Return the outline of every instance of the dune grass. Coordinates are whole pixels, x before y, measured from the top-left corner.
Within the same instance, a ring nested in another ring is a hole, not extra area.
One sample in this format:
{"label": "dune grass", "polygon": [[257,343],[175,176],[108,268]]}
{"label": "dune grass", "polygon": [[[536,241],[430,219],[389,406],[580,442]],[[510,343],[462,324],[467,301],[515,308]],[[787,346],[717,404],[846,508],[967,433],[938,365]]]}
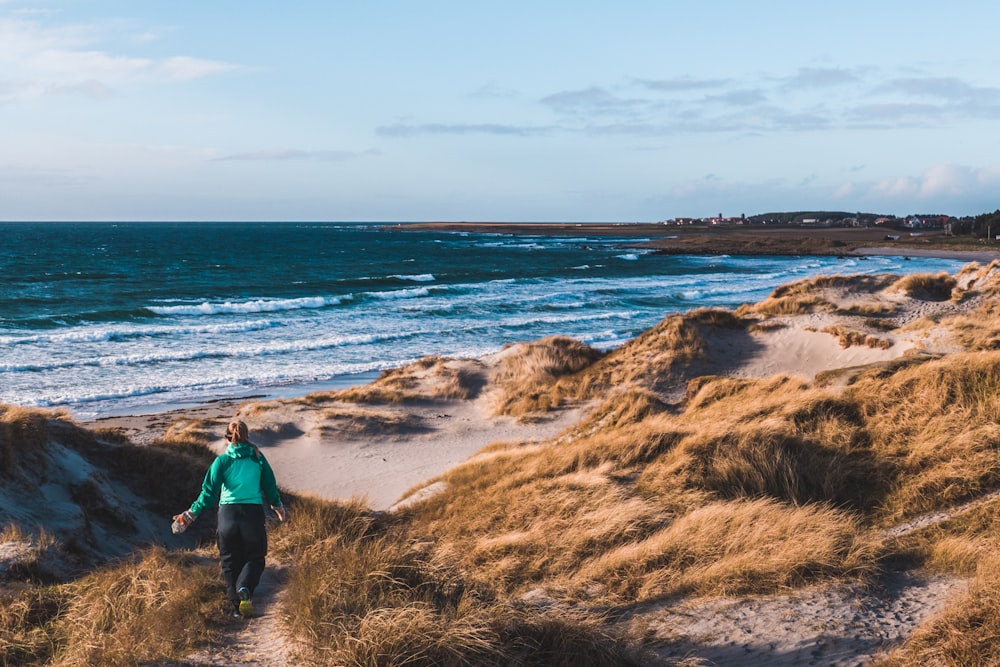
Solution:
{"label": "dune grass", "polygon": [[320,408],[315,411],[321,424],[318,430],[319,434],[335,433],[358,438],[401,435],[431,430],[423,418],[417,415],[367,409],[357,406],[349,406],[345,408]]}
{"label": "dune grass", "polygon": [[483,370],[481,362],[474,360],[458,360],[432,355],[401,367],[383,371],[375,381],[365,385],[329,392],[319,392],[291,401],[295,403],[314,406],[335,401],[351,403],[396,404],[411,401],[424,401],[438,399],[471,399],[477,396],[483,385]]}
{"label": "dune grass", "polygon": [[493,379],[498,388],[495,400],[495,413],[529,420],[556,408],[606,398],[609,392],[637,388],[656,391],[676,381],[679,374],[696,361],[704,359],[710,354],[709,331],[744,331],[750,323],[726,310],[716,309],[698,309],[686,313],[667,317],[659,324],[606,355],[572,339],[560,337],[547,338],[533,343],[522,343],[504,355]]}
{"label": "dune grass", "polygon": [[287,590],[284,621],[302,647],[302,659],[308,664],[398,665],[639,665],[637,654],[598,617],[581,612],[548,613],[503,601],[486,581],[470,579],[443,557],[433,554],[432,542],[410,540],[399,521],[374,514],[359,503],[337,504],[299,497],[291,506],[297,520],[275,532],[275,550],[296,562]]}
{"label": "dune grass", "polygon": [[890,290],[901,292],[912,298],[937,301],[944,301],[952,298],[952,292],[958,284],[956,278],[944,271],[937,274],[909,274],[900,278],[891,285]]}
{"label": "dune grass", "polygon": [[585,369],[559,380],[556,387],[574,401],[606,400],[609,391],[637,388],[658,392],[674,385],[691,365],[711,355],[711,338],[718,333],[747,333],[747,328],[752,322],[729,310],[703,308],[667,317],[657,325],[604,356]]}
{"label": "dune grass", "polygon": [[181,658],[197,645],[217,635],[223,607],[222,587],[214,559],[183,552],[169,553],[159,547],[133,556],[126,562],[110,565],[80,579],[59,585],[26,589],[5,595],[0,610],[0,645],[3,665],[27,665],[121,667]]}
{"label": "dune grass", "polygon": [[[702,388],[685,414],[676,417],[657,412],[637,422],[623,422],[550,448],[517,448],[466,464],[444,475],[449,491],[417,505],[410,520],[420,531],[446,537],[467,568],[480,572],[514,595],[538,585],[581,592],[602,581],[611,600],[645,599],[681,591],[721,594],[737,589],[743,592],[769,592],[810,579],[863,573],[872,566],[876,549],[856,525],[850,512],[833,511],[830,504],[861,508],[871,503],[877,479],[869,458],[858,453],[852,440],[821,445],[773,421],[768,435],[748,424],[733,436],[733,425],[750,410],[777,412],[787,397],[772,397],[773,404],[747,404],[747,394],[761,391],[758,382],[722,388],[718,382]],[[795,416],[823,421],[822,411],[831,413],[825,426],[835,431],[838,411],[853,419],[850,409],[831,403],[803,407]],[[688,544],[691,551],[653,567],[645,554],[664,552],[666,539]],[[787,568],[776,559],[765,562],[752,553],[754,549],[791,552],[800,545],[801,551],[789,557]],[[747,537],[747,525],[755,521],[783,526],[780,531]],[[694,533],[711,525],[732,538],[728,541],[715,532],[699,547]],[[795,381],[778,381],[772,390],[795,391]],[[632,573],[629,586],[616,585],[625,571]],[[758,562],[762,569],[746,575],[747,563]],[[712,506],[711,518],[699,522],[699,513]],[[615,552],[614,568],[601,563]],[[818,503],[817,508],[795,509],[802,503]],[[718,548],[733,558],[720,560]],[[703,558],[690,556],[703,548]],[[776,520],[785,511],[789,521]]]}
{"label": "dune grass", "polygon": [[121,564],[112,565],[90,575],[61,587],[64,610],[54,622],[54,634],[60,646],[51,665],[128,665],[180,657],[200,643],[209,640],[218,630],[224,607],[222,587],[215,559],[182,552],[169,553],[159,548],[153,548]]}
{"label": "dune grass", "polygon": [[824,327],[821,331],[832,335],[836,337],[841,347],[845,349],[854,346],[863,346],[878,349],[888,349],[892,347],[892,342],[886,339],[877,337],[860,331],[852,330],[840,325]]}
{"label": "dune grass", "polygon": [[48,420],[55,417],[56,413],[45,412],[40,410],[0,405],[0,476],[12,476],[27,468],[34,468],[36,472],[43,472],[45,464],[42,453],[48,442]]}
{"label": "dune grass", "polygon": [[498,388],[494,409],[495,414],[526,418],[533,414],[548,412],[564,404],[569,394],[556,383],[557,379],[579,372],[588,367],[603,356],[600,352],[573,339],[565,337],[550,337],[533,342],[517,344],[506,351],[493,375],[493,382]]}
{"label": "dune grass", "polygon": [[1000,349],[1000,303],[993,298],[985,301],[970,313],[958,315],[945,320],[956,341],[964,348],[971,351],[990,350]]}
{"label": "dune grass", "polygon": [[17,667],[46,664],[57,649],[57,643],[50,624],[61,613],[62,599],[52,587],[32,587],[12,591],[0,589],[0,667]]}
{"label": "dune grass", "polygon": [[[938,288],[937,282],[947,281],[947,278],[937,277],[920,281],[901,281],[897,276],[886,274],[869,275],[837,275],[819,276],[790,283],[776,288],[768,298],[758,303],[741,306],[736,312],[742,316],[756,315],[765,317],[795,315],[823,312],[862,316],[883,316],[895,314],[899,308],[897,304],[880,300],[871,300],[882,291],[911,291],[915,294],[926,294],[928,287]],[[849,299],[849,305],[837,306],[837,300]]]}
{"label": "dune grass", "polygon": [[898,313],[899,309],[897,304],[882,302],[863,302],[855,303],[839,308],[837,312],[840,314],[856,316],[890,316]]}
{"label": "dune grass", "polygon": [[677,594],[768,593],[822,579],[866,576],[892,547],[877,537],[877,527],[960,503],[1000,485],[1000,353],[977,353],[859,370],[850,385],[831,389],[786,376],[757,381],[705,377],[692,382],[682,411],[676,414],[642,392],[614,396],[576,429],[547,446],[500,446],[441,477],[448,490],[407,510],[413,531],[434,535],[465,569],[480,573],[507,594],[520,595],[536,587],[613,602],[642,600]]}
{"label": "dune grass", "polygon": [[638,543],[632,543],[608,552],[588,563],[576,577],[583,581],[602,582],[626,600],[645,600],[685,594],[738,595],[796,587],[827,575],[861,575],[872,568],[877,543],[858,539],[858,527],[850,516],[828,507],[816,506],[793,507],[767,499],[709,503],[687,514]]}

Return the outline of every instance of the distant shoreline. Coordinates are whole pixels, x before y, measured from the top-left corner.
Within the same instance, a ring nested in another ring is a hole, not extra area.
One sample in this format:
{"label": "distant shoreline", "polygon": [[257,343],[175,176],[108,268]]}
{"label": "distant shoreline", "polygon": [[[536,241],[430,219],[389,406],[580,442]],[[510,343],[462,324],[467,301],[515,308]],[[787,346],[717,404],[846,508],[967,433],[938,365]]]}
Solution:
{"label": "distant shoreline", "polygon": [[685,226],[650,223],[520,223],[498,222],[427,222],[381,226],[382,231],[406,233],[422,231],[486,234],[560,236],[566,235],[617,236],[636,238],[635,247],[649,249],[665,254],[711,255],[830,256],[921,256],[984,262],[1000,259],[1000,247],[989,247],[967,237],[949,237],[939,230],[915,231],[910,232],[876,227],[862,228],[818,227],[813,228],[787,225],[750,226],[738,225],[714,226],[699,225]]}

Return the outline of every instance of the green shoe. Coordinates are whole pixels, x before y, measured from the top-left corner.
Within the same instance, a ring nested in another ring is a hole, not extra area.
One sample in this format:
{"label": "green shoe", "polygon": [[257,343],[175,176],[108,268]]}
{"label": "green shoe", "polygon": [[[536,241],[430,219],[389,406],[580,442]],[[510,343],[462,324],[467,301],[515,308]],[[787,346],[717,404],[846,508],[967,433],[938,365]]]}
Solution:
{"label": "green shoe", "polygon": [[239,608],[238,606],[239,613],[242,617],[247,618],[251,617],[253,613],[253,608],[248,589],[244,587],[241,587],[238,592],[240,597]]}

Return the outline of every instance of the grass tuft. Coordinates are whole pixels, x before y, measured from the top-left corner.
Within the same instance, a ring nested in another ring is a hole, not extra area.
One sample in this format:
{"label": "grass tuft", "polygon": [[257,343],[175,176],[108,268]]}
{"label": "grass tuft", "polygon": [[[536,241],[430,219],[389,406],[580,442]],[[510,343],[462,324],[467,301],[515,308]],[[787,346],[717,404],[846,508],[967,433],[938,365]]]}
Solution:
{"label": "grass tuft", "polygon": [[559,390],[556,381],[560,378],[580,372],[602,357],[602,353],[573,339],[565,337],[551,337],[528,343],[520,343],[504,351],[492,381],[498,388],[494,409],[495,414],[522,417],[546,412],[561,406],[568,396]]}
{"label": "grass tuft", "polygon": [[864,346],[877,349],[882,349],[886,350],[892,347],[892,342],[886,339],[880,338],[861,332],[850,330],[843,326],[836,325],[823,328],[821,331],[832,335],[838,338],[839,345],[845,349],[854,346]]}
{"label": "grass tuft", "polygon": [[958,284],[956,279],[945,271],[937,274],[909,274],[900,278],[889,288],[893,291],[899,291],[912,298],[935,301],[944,301],[952,298],[952,292]]}
{"label": "grass tuft", "polygon": [[286,553],[297,553],[296,565],[288,585],[284,619],[303,649],[302,659],[311,664],[504,665],[639,665],[626,645],[607,626],[585,614],[561,613],[549,616],[500,601],[490,585],[465,578],[448,560],[433,555],[430,542],[414,542],[390,525],[379,525],[360,506],[327,504],[311,500],[296,508],[296,524],[287,528],[278,539]]}
{"label": "grass tuft", "polygon": [[48,423],[57,414],[44,411],[5,405],[0,405],[0,476],[11,477],[26,469],[36,474],[43,472],[46,464],[43,453],[47,445],[49,432]]}

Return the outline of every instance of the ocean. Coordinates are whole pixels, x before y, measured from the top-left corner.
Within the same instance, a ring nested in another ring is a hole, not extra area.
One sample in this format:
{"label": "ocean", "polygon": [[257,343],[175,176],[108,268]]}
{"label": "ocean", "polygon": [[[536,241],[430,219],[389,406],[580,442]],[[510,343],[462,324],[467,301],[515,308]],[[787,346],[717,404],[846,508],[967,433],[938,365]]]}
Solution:
{"label": "ocean", "polygon": [[480,357],[513,342],[564,334],[604,350],[616,347],[673,313],[703,306],[733,307],[762,299],[780,284],[820,274],[955,272],[965,263],[959,260],[892,257],[851,258],[821,257],[672,256],[628,247],[644,238],[589,235],[583,223],[577,236],[514,235],[390,230],[384,224],[251,223],[48,223],[0,223],[0,403],[65,409],[78,419],[151,412],[225,398],[289,396],[366,382],[381,372],[431,354],[453,357]]}

